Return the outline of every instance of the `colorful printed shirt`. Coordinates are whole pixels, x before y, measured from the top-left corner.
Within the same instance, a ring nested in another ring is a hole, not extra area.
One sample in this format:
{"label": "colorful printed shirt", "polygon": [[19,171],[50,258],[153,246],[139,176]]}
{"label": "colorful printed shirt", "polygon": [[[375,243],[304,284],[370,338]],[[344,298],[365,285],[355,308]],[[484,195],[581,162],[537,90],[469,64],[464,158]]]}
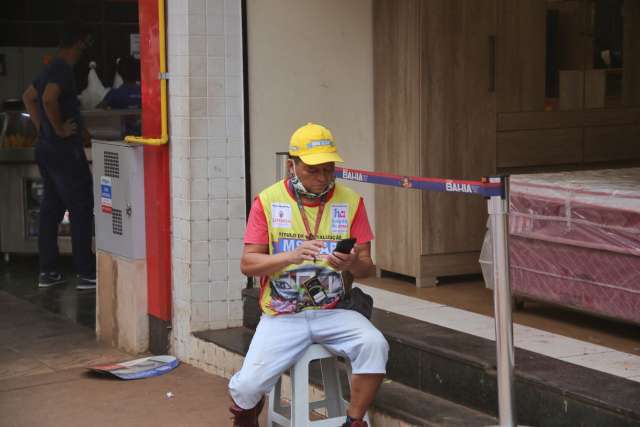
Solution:
{"label": "colorful printed shirt", "polygon": [[[306,261],[299,265],[290,265],[281,271],[261,278],[260,305],[263,312],[269,315],[293,313],[303,310],[333,308],[343,295],[344,290],[340,273],[332,269],[326,261],[320,259],[316,262]],[[245,238],[245,244],[268,244],[270,254],[292,251],[306,239],[307,232],[295,198],[286,181],[280,181],[262,192],[255,200],[249,216]],[[362,198],[352,190],[338,183],[335,189],[327,196],[317,238],[325,242],[322,254],[327,255],[331,253],[339,240],[350,237],[356,238],[359,245],[373,240],[373,236]],[[314,228],[320,204],[318,202],[304,205],[310,226]],[[303,283],[313,277],[317,278],[323,290],[313,296]]]}

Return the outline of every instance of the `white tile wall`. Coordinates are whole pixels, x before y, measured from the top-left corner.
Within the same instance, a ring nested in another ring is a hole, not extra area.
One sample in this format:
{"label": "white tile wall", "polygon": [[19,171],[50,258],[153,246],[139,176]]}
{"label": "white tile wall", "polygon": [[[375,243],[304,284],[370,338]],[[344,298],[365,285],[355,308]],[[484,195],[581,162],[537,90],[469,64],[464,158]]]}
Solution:
{"label": "white tile wall", "polygon": [[206,284],[207,288],[206,294],[208,299],[209,291],[208,292],[209,286],[208,284],[209,280],[209,264],[207,260],[203,262],[193,262],[191,269],[191,279],[194,283],[198,282]]}
{"label": "white tile wall", "polygon": [[[169,36],[167,40],[167,48],[169,56],[180,55],[186,55],[189,53],[188,48],[189,44],[188,40],[188,36],[184,35],[176,34],[172,34],[169,31]],[[179,32],[181,31],[181,23],[177,22],[176,25],[176,31]]]}
{"label": "white tile wall", "polygon": [[206,26],[205,15],[199,14],[195,14],[191,13],[187,16],[189,16],[189,34],[198,35],[206,35]]}
{"label": "white tile wall", "polygon": [[[187,179],[175,177],[176,178],[172,178],[172,184],[171,191],[172,195],[176,198],[183,199],[188,196],[189,188],[188,181]],[[187,236],[181,236],[184,237],[189,237]],[[176,233],[174,230],[174,234]]]}
{"label": "white tile wall", "polygon": [[211,204],[210,211],[210,216],[213,220],[224,221],[228,223],[227,206],[226,201],[222,200],[218,200]]}
{"label": "white tile wall", "polygon": [[208,231],[210,226],[210,222],[208,219],[205,221],[191,221],[191,234],[190,236],[192,240],[202,240],[206,241],[210,240]]}
{"label": "white tile wall", "polygon": [[201,97],[207,93],[207,79],[203,77],[201,78],[192,76],[189,80],[189,97]]}
{"label": "white tile wall", "polygon": [[[191,159],[206,159],[208,155],[208,140],[203,138],[204,139],[193,139],[191,142],[190,149]],[[205,114],[206,114],[206,100],[205,98],[195,99],[203,101]]]}
{"label": "white tile wall", "polygon": [[238,179],[230,178],[228,181],[227,189],[228,193],[228,197],[233,198],[241,198],[245,197],[245,182],[244,178],[236,178]]}
{"label": "white tile wall", "polygon": [[224,138],[227,136],[226,123],[226,117],[222,116],[214,116],[209,118],[208,125],[209,137],[214,138]]}
{"label": "white tile wall", "polygon": [[169,99],[169,109],[170,113],[176,116],[185,116],[189,114],[190,108],[190,104],[188,99],[183,97],[173,97]]}
{"label": "white tile wall", "polygon": [[208,201],[195,201],[191,200],[191,219],[194,221],[204,221],[209,219],[208,211],[207,206],[208,208]]}
{"label": "white tile wall", "polygon": [[227,146],[226,139],[210,139],[209,142],[209,158],[225,158],[227,155]]}
{"label": "white tile wall", "polygon": [[226,65],[226,71],[227,75],[236,76],[242,75],[242,57],[231,57],[226,59],[225,63]]}
{"label": "white tile wall", "polygon": [[225,57],[225,49],[226,41],[224,35],[211,35],[207,37],[207,55],[211,57]]}
{"label": "white tile wall", "polygon": [[191,77],[198,77],[202,78],[206,77],[207,73],[207,57],[204,55],[200,56],[191,55],[189,58],[189,71]]}
{"label": "white tile wall", "polygon": [[216,239],[211,241],[210,249],[214,259],[218,259],[223,260],[227,258],[227,240]]}
{"label": "white tile wall", "polygon": [[166,2],[167,14],[169,16],[173,14],[187,13],[188,8],[188,4],[186,1],[180,0],[170,0]]}
{"label": "white tile wall", "polygon": [[241,290],[247,281],[238,270],[245,224],[244,135],[241,16],[241,0],[168,0],[168,44],[170,137],[172,200],[172,223],[174,324],[173,337],[175,353],[189,356],[190,332],[208,328],[225,328],[241,324],[242,312]]}
{"label": "white tile wall", "polygon": [[207,14],[206,17],[207,33],[210,35],[224,35],[224,16],[215,14]]}
{"label": "white tile wall", "polygon": [[189,16],[185,13],[171,13],[167,18],[167,30],[170,35],[188,35],[189,23]]}
{"label": "white tile wall", "polygon": [[173,236],[178,239],[182,240],[186,240],[190,238],[190,228],[189,226],[190,222],[186,220],[175,218],[173,221]]}
{"label": "white tile wall", "polygon": [[207,159],[197,158],[191,158],[189,164],[192,181],[192,183],[202,182],[202,180],[207,180],[209,175],[208,174],[208,163]]}
{"label": "white tile wall", "polygon": [[207,61],[206,70],[207,76],[214,77],[225,77],[225,68],[226,62],[224,57],[207,57]]}
{"label": "white tile wall", "polygon": [[190,15],[191,14],[200,15],[204,15],[205,13],[205,0],[189,0],[189,4],[188,6]]}
{"label": "white tile wall", "polygon": [[188,201],[184,199],[174,198],[172,200],[172,214],[174,218],[185,219],[190,220],[190,207]]}
{"label": "white tile wall", "polygon": [[[184,138],[189,138],[189,119],[185,117],[173,116],[171,120],[169,132],[171,137]],[[181,96],[177,94],[174,94],[174,96]],[[174,93],[171,91],[170,89],[170,93]]]}
{"label": "white tile wall", "polygon": [[[223,157],[216,157],[209,160],[209,176],[212,178],[223,178],[227,177],[227,160]],[[225,151],[226,153],[226,148]]]}
{"label": "white tile wall", "polygon": [[228,178],[244,178],[244,158],[227,158],[227,168],[229,169]]}
{"label": "white tile wall", "polygon": [[[209,296],[210,286],[206,283],[204,284],[192,285],[192,290],[191,297],[193,302],[198,302],[209,303]],[[195,280],[193,277],[192,275],[192,279]]]}
{"label": "white tile wall", "polygon": [[231,117],[241,117],[243,113],[243,101],[241,97],[228,97],[226,105],[226,114]]}
{"label": "white tile wall", "polygon": [[190,28],[190,33],[188,41],[189,46],[188,47],[188,54],[191,56],[197,56],[206,55],[207,51],[207,37],[203,35],[192,35]]}
{"label": "white tile wall", "polygon": [[206,14],[209,15],[215,14],[219,15],[223,15],[224,13],[224,0],[207,0],[206,3]]}
{"label": "white tile wall", "polygon": [[168,65],[168,69],[171,70],[171,74],[172,78],[169,84],[170,89],[174,83],[175,85],[176,77],[184,76],[188,76],[189,70],[189,63],[183,57],[186,53],[186,47],[185,52],[181,55],[175,54],[170,51],[167,59]]}
{"label": "white tile wall", "polygon": [[210,226],[210,231],[211,229],[213,233],[209,236],[213,239],[228,239],[228,221],[214,220]]}
{"label": "white tile wall", "polygon": [[229,285],[226,281],[222,281],[218,282],[214,282],[211,288],[212,294],[212,301],[225,301],[227,300]]}

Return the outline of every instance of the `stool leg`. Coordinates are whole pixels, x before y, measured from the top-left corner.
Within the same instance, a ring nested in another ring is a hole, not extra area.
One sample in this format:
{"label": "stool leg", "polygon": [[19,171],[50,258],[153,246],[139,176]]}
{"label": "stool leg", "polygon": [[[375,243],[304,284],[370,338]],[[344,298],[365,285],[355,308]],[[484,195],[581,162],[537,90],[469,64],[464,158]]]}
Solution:
{"label": "stool leg", "polygon": [[269,394],[268,418],[267,425],[269,427],[275,427],[274,419],[273,414],[281,414],[281,392],[282,378],[279,378],[277,382],[274,387]]}
{"label": "stool leg", "polygon": [[325,359],[321,359],[321,365],[324,388],[326,406],[327,408],[327,414],[329,418],[339,417],[341,415],[346,415],[346,410],[344,407],[342,396],[342,391],[340,385],[339,373],[337,367],[336,358],[327,358]]}
{"label": "stool leg", "polygon": [[282,386],[282,377],[280,377],[280,378],[274,387],[274,400],[275,398],[274,407],[274,411],[281,414],[283,413],[282,400],[282,392],[281,394]]}
{"label": "stool leg", "polygon": [[267,427],[275,427],[275,425],[272,418],[272,414],[275,412],[276,408],[275,402],[276,388],[278,387],[279,381],[278,383],[274,388],[269,394],[268,411]]}
{"label": "stool leg", "polygon": [[306,427],[309,423],[309,364],[310,360],[300,360],[291,370],[292,394],[291,417],[291,423],[292,427]]}

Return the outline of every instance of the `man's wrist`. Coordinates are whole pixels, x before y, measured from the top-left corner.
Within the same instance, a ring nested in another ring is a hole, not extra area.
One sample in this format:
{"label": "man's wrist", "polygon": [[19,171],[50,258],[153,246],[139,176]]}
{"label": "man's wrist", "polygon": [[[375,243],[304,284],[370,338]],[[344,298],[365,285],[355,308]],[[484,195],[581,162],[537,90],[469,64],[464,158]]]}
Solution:
{"label": "man's wrist", "polygon": [[282,254],[284,258],[283,261],[287,263],[287,265],[294,264],[295,262],[294,256],[294,252],[283,252]]}

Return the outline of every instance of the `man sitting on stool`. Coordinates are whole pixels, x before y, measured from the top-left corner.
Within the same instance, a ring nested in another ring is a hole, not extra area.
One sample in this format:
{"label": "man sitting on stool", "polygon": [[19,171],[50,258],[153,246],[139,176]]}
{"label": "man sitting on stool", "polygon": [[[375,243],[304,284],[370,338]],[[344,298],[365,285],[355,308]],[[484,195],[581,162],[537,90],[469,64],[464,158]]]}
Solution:
{"label": "man sitting on stool", "polygon": [[[263,313],[241,370],[232,377],[229,384],[235,426],[258,427],[258,416],[264,403],[264,394],[270,391],[281,375],[293,365],[312,343],[321,344],[333,353],[349,359],[352,367],[351,401],[344,426],[360,427],[368,425],[362,419],[373,400],[385,375],[389,347],[383,335],[362,315],[356,311],[334,308],[344,296],[343,272],[358,278],[369,276],[374,269],[370,251],[373,237],[362,198],[346,186],[335,183],[335,162],[341,162],[331,132],[323,126],[308,123],[291,136],[288,165],[290,177],[275,184],[261,192],[254,202],[248,219],[241,269],[246,276],[261,276],[260,306]],[[356,245],[349,254],[334,252],[337,242],[347,238],[356,238]]]}

